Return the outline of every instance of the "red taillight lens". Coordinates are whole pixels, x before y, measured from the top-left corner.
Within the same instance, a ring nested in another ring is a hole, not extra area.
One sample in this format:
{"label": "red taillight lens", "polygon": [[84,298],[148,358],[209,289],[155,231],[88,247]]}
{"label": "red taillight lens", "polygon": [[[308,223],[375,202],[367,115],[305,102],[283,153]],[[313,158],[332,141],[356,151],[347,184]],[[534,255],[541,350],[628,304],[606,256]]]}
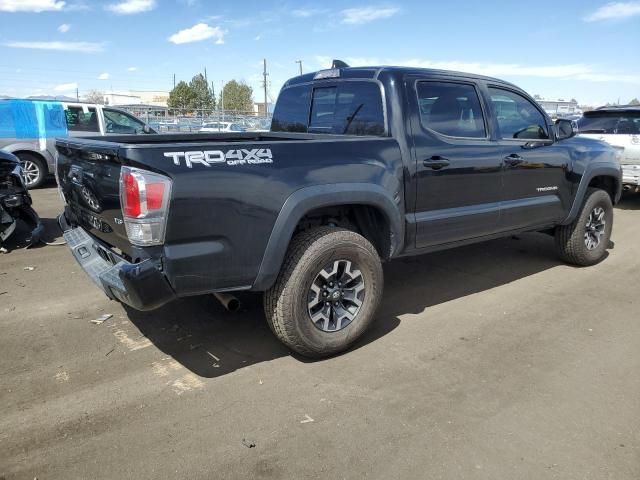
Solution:
{"label": "red taillight lens", "polygon": [[146,185],[146,192],[147,210],[157,210],[162,208],[164,196],[165,189],[165,185],[162,183],[150,183]]}
{"label": "red taillight lens", "polygon": [[141,212],[141,204],[140,193],[137,181],[133,174],[125,170],[122,174],[122,178],[124,193],[123,199],[125,204],[122,206],[124,215],[128,217],[136,218],[140,216]]}
{"label": "red taillight lens", "polygon": [[160,245],[164,243],[164,239],[172,182],[169,177],[142,169],[123,166],[121,170],[120,185],[120,196],[124,223],[128,238],[132,244],[140,246]]}

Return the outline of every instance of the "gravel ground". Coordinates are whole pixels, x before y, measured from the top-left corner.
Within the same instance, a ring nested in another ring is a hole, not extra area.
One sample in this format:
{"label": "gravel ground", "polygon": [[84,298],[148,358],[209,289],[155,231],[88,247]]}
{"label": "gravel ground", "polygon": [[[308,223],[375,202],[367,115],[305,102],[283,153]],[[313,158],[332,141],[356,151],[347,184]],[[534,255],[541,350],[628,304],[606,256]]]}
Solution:
{"label": "gravel ground", "polygon": [[[0,257],[0,479],[249,478],[282,479],[316,478],[543,479],[640,479],[640,333],[638,289],[640,270],[640,196],[627,196],[615,211],[614,247],[606,261],[592,268],[574,268],[557,261],[550,236],[530,234],[386,264],[386,291],[375,326],[350,352],[332,359],[312,362],[292,355],[271,334],[263,318],[260,296],[242,295],[242,312],[230,315],[211,297],[184,299],[143,315],[106,299],[85,276],[64,246],[44,246],[27,250],[14,243],[11,252]],[[55,187],[34,191],[35,206],[46,222],[51,240],[56,234],[54,218],[61,207]],[[101,325],[90,322],[105,314],[113,315]]]}

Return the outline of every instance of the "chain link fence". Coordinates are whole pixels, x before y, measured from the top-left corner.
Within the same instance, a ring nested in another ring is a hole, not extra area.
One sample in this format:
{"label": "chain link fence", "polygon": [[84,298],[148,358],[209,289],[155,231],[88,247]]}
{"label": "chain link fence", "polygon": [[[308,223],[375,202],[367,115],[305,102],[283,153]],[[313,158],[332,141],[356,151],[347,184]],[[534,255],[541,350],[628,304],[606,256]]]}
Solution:
{"label": "chain link fence", "polygon": [[269,131],[271,124],[271,112],[265,116],[264,112],[246,111],[218,110],[169,109],[161,107],[138,105],[119,105],[118,108],[128,112],[147,123],[155,130],[162,133],[196,133],[202,131],[208,132],[221,131]]}

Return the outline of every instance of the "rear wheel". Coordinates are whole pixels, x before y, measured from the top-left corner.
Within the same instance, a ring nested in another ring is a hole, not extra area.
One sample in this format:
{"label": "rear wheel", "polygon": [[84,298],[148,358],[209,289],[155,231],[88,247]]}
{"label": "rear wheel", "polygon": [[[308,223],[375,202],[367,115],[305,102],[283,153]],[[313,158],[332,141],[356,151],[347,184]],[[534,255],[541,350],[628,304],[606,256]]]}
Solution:
{"label": "rear wheel", "polygon": [[318,358],[336,354],[345,350],[362,335],[372,321],[380,301],[383,288],[383,276],[381,262],[375,249],[368,240],[355,232],[334,227],[319,227],[300,234],[293,239],[284,264],[275,284],[264,296],[265,312],[269,325],[276,336],[291,349],[305,356]]}
{"label": "rear wheel", "polygon": [[46,163],[39,157],[33,154],[27,153],[18,153],[17,156],[20,159],[22,167],[23,175],[27,188],[31,189],[40,187],[44,182],[48,172]]}
{"label": "rear wheel", "polygon": [[561,226],[556,229],[555,236],[556,244],[560,257],[567,262],[581,266],[587,266],[595,264],[603,259],[609,246],[613,223],[613,206],[609,194],[603,190],[590,188],[587,192],[583,206],[576,220],[569,225]]}

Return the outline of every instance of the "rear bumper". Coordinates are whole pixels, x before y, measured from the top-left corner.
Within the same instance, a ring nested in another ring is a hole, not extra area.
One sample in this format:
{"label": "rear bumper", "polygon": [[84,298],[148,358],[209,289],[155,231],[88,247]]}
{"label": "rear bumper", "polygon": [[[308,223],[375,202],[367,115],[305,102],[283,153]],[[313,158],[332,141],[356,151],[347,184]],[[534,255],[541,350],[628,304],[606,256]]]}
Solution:
{"label": "rear bumper", "polygon": [[61,215],[58,220],[64,232],[64,238],[74,257],[88,276],[110,299],[119,301],[138,310],[151,310],[159,307],[177,297],[159,267],[159,262],[149,259],[133,264],[118,256],[80,227],[70,228],[67,223],[65,218]]}
{"label": "rear bumper", "polygon": [[622,164],[622,177],[623,177],[622,181],[624,185],[629,185],[640,186],[640,165],[632,164],[628,165]]}

